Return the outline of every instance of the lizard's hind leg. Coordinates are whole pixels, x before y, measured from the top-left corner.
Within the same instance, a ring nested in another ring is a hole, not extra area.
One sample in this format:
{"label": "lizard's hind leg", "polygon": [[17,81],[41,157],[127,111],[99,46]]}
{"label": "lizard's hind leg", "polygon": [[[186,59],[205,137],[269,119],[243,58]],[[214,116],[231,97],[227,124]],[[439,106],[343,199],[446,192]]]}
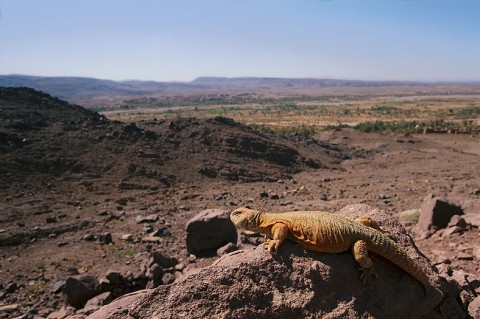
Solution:
{"label": "lizard's hind leg", "polygon": [[379,231],[383,234],[389,235],[390,233],[387,231],[381,228],[377,221],[369,217],[360,217],[354,220],[364,225],[375,229]]}
{"label": "lizard's hind leg", "polygon": [[360,264],[362,273],[360,276],[360,278],[363,284],[370,284],[374,278],[378,278],[378,275],[374,269],[372,261],[368,255],[368,249],[367,244],[364,240],[359,240],[354,243],[352,248],[353,254],[356,261]]}

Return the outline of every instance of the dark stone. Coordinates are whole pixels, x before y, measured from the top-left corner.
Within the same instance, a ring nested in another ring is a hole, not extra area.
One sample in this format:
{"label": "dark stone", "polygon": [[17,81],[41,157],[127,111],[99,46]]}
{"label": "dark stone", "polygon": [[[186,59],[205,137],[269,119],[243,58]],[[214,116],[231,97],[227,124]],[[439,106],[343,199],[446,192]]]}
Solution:
{"label": "dark stone", "polygon": [[101,292],[99,288],[98,283],[94,277],[90,276],[83,276],[81,277],[71,277],[66,280],[65,285],[63,291],[67,298],[67,302],[69,305],[79,309],[83,308],[88,300],[92,298]]}
{"label": "dark stone", "polygon": [[236,244],[237,242],[237,231],[229,217],[229,211],[218,209],[209,209],[201,212],[189,221],[186,226],[187,236],[187,250],[189,253],[197,255],[211,252],[215,253],[217,249],[223,246],[229,242]]}
{"label": "dark stone", "polygon": [[111,233],[107,232],[100,234],[99,238],[99,242],[102,244],[107,245],[111,243],[113,243],[113,241]]}

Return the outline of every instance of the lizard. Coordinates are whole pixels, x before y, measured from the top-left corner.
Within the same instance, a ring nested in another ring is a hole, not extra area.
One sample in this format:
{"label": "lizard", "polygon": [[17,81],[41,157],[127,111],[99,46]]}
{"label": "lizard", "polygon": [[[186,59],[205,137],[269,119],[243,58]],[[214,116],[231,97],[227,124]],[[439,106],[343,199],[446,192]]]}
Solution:
{"label": "lizard", "polygon": [[247,208],[238,208],[230,213],[230,218],[237,228],[243,229],[264,234],[266,239],[262,246],[272,254],[277,252],[285,239],[296,242],[306,249],[323,253],[341,253],[351,249],[353,253],[354,258],[360,266],[361,273],[360,280],[365,284],[369,284],[377,275],[367,251],[375,252],[387,259],[408,273],[423,285],[426,293],[431,289],[429,278],[420,264],[411,258],[404,249],[388,237],[386,232],[382,229],[376,221],[368,217],[354,219],[337,214],[318,211],[301,211],[277,213],[273,212],[263,212]]}

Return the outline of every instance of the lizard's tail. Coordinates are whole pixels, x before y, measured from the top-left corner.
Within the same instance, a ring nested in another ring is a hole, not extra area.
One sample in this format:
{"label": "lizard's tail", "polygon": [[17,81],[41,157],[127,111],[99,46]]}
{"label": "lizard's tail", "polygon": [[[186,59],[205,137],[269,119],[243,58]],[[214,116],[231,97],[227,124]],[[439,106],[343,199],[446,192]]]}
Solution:
{"label": "lizard's tail", "polygon": [[409,256],[405,250],[385,235],[381,234],[374,236],[373,240],[368,245],[368,249],[384,257],[408,273],[423,285],[426,293],[432,288],[429,278],[421,264]]}

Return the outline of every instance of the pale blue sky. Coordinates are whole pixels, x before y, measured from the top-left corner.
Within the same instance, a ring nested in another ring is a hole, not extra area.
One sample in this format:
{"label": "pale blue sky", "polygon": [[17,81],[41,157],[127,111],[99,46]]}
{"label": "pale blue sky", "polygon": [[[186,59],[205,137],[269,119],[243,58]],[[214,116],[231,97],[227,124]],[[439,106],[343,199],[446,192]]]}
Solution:
{"label": "pale blue sky", "polygon": [[83,76],[117,80],[132,79],[166,81],[189,81],[199,76],[220,76],[295,77],[402,80],[463,81],[480,80],[480,0],[243,0],[0,0],[0,74],[20,74],[54,76]]}

